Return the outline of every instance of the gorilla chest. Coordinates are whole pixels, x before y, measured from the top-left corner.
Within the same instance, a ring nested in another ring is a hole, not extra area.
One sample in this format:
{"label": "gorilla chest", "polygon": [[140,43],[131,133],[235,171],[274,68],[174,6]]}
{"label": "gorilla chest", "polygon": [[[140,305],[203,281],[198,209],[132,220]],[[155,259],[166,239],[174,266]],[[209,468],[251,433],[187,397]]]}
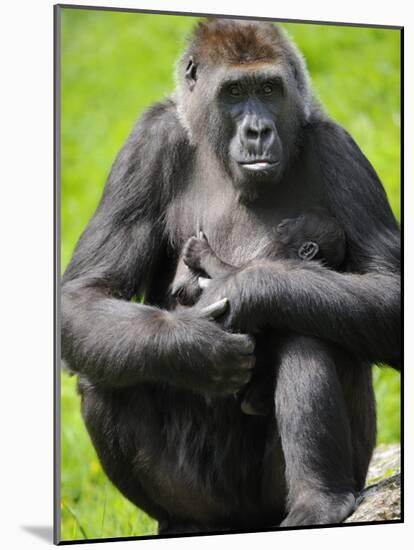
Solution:
{"label": "gorilla chest", "polygon": [[202,185],[196,185],[171,205],[168,215],[168,227],[172,239],[180,250],[187,239],[203,231],[214,251],[226,262],[240,265],[256,256],[259,250],[271,242],[277,241],[276,227],[285,218],[296,217],[322,202],[319,198],[308,193],[305,185],[296,184],[294,193],[286,186],[253,202],[243,202],[232,189],[219,187],[216,183],[204,181]]}

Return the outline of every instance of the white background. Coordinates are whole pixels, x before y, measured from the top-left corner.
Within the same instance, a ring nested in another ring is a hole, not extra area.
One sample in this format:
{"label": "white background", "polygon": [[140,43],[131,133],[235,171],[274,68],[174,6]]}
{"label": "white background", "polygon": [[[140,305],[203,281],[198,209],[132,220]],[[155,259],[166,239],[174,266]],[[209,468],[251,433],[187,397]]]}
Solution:
{"label": "white background", "polygon": [[[2,3],[0,18],[0,110],[1,159],[0,164],[0,231],[2,246],[0,274],[1,310],[2,315],[0,367],[2,375],[0,385],[1,426],[0,543],[6,549],[23,549],[52,544],[34,533],[33,529],[45,533],[52,525],[52,407],[53,283],[52,270],[53,228],[52,205],[53,174],[52,139],[53,76],[52,65],[52,0],[9,0]],[[246,1],[154,0],[83,2],[79,0],[78,4],[119,6],[139,8],[292,18],[401,25],[405,25],[406,87],[405,121],[406,125],[405,172],[406,250],[406,337],[407,341],[405,386],[408,394],[414,386],[411,361],[413,356],[409,334],[410,308],[413,304],[410,277],[413,255],[409,251],[414,240],[412,222],[413,194],[411,184],[413,173],[413,79],[414,23],[408,0],[348,0],[341,2],[319,0],[278,2],[263,0]],[[254,546],[266,549],[275,547],[333,549],[372,546],[376,549],[405,548],[414,541],[413,514],[413,437],[406,436],[406,524],[232,536],[98,544],[93,547],[109,549],[120,544],[125,548],[135,545],[144,548],[197,548],[237,546],[244,549]],[[405,422],[410,432],[414,399],[406,397]]]}

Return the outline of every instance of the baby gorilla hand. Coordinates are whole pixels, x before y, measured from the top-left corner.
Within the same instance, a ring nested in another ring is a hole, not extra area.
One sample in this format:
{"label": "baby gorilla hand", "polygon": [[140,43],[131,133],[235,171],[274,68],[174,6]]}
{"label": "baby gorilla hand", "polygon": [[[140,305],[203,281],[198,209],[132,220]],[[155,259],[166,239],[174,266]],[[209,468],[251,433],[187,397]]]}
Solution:
{"label": "baby gorilla hand", "polygon": [[200,232],[198,237],[192,236],[185,244],[183,250],[183,258],[184,262],[189,268],[203,272],[205,274],[210,275],[207,270],[208,264],[208,260],[210,257],[215,255],[208,242],[203,232]]}
{"label": "baby gorilla hand", "polygon": [[201,275],[206,275],[210,278],[212,278],[228,274],[233,272],[237,269],[235,267],[222,261],[213,250],[203,232],[200,232],[198,237],[191,237],[184,246],[183,251],[183,261],[188,267],[194,271],[198,271]]}
{"label": "baby gorilla hand", "polygon": [[196,303],[201,293],[201,288],[199,284],[199,274],[184,264],[180,269],[180,273],[175,278],[171,287],[171,296],[175,299],[178,304],[185,306],[190,306]]}
{"label": "baby gorilla hand", "polygon": [[[216,257],[202,232],[200,232],[199,237],[191,237],[185,244],[178,265],[176,275],[171,287],[171,294],[178,304],[186,306],[192,305],[196,303],[201,293],[202,287],[199,283],[200,276],[205,276],[208,269],[208,257]],[[208,279],[203,280],[208,281]]]}

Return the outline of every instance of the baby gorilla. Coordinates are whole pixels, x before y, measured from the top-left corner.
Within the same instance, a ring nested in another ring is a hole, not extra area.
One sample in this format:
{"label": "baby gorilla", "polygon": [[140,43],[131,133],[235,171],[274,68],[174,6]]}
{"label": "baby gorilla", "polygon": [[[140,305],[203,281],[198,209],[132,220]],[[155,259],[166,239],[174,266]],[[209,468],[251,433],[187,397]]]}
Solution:
{"label": "baby gorilla", "polygon": [[[255,257],[243,266],[233,266],[221,260],[212,249],[205,235],[201,232],[198,237],[191,237],[185,244],[177,267],[177,271],[171,289],[172,296],[182,305],[191,305],[195,303],[203,286],[209,282],[205,279],[229,274],[244,268],[261,259],[298,259],[304,261],[318,261],[327,267],[336,270],[344,263],[346,243],[345,234],[334,218],[325,209],[314,209],[296,218],[285,219],[276,227],[276,239],[263,247]],[[247,414],[256,415],[264,415],[270,412],[271,404],[269,392],[273,393],[272,374],[272,369],[267,368],[260,359],[260,350],[258,350],[257,362],[252,380],[245,390],[241,405],[242,411]]]}

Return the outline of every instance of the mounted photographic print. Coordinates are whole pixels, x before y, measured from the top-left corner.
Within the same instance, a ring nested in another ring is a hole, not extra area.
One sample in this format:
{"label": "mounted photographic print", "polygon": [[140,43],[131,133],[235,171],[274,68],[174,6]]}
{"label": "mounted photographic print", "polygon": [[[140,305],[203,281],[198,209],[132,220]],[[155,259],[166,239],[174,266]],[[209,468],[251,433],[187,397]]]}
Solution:
{"label": "mounted photographic print", "polygon": [[288,530],[298,528],[402,522],[400,456],[402,333],[400,254],[402,28],[284,21],[248,17],[175,14],[64,5],[55,7],[56,281],[55,543]]}

